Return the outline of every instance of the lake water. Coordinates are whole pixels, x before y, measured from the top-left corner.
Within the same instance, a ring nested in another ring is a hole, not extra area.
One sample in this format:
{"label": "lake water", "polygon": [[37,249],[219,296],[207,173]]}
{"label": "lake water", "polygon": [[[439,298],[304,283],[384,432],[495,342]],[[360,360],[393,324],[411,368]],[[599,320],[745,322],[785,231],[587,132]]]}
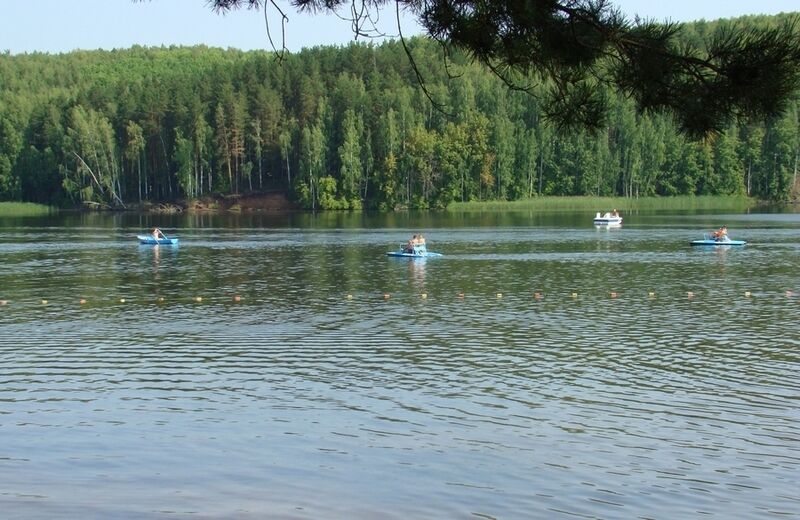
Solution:
{"label": "lake water", "polygon": [[[621,229],[595,229],[588,214],[519,213],[294,214],[290,215],[124,215],[72,214],[0,221],[0,383],[0,516],[7,518],[288,518],[296,519],[521,518],[800,518],[800,214],[632,214]],[[421,261],[389,258],[384,254],[418,231],[427,235],[429,249],[446,256]],[[744,248],[691,248],[689,242],[724,222],[733,238],[749,241]],[[134,236],[156,224],[180,238],[180,247],[139,247]]]}

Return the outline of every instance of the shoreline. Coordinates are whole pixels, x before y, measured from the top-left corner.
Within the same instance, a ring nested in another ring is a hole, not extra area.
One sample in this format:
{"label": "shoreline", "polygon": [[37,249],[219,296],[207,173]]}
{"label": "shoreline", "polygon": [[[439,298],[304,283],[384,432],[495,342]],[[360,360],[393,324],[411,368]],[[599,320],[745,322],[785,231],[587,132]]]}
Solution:
{"label": "shoreline", "polygon": [[303,210],[300,206],[291,202],[283,191],[229,195],[209,195],[192,199],[182,199],[171,202],[158,202],[144,201],[140,203],[130,203],[123,208],[84,204],[79,210],[86,211],[111,211],[165,214],[189,212],[287,212]]}
{"label": "shoreline", "polygon": [[[578,196],[546,196],[510,201],[485,201],[453,202],[440,212],[502,212],[535,211],[540,212],[582,210],[607,212],[614,208],[626,212],[642,210],[716,210],[747,211],[760,208],[779,207],[795,210],[800,202],[796,199],[777,202],[742,196],[659,196],[634,198]],[[95,203],[85,203],[80,206],[64,208],[28,202],[0,202],[0,216],[30,216],[62,211],[109,212],[135,212],[156,214],[234,212],[290,212],[311,211],[289,200],[284,190],[232,195],[209,195],[193,199],[181,199],[171,202],[154,202],[130,203],[123,207],[116,207]],[[353,210],[317,210],[328,213]],[[405,207],[385,212],[408,211]]]}

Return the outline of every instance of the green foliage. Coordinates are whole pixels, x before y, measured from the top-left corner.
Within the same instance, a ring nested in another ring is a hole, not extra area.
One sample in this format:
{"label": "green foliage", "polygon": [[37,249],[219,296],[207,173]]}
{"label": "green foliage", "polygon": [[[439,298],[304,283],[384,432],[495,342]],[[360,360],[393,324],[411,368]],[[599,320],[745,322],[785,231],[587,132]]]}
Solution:
{"label": "green foliage", "polygon": [[[703,30],[693,32],[682,25],[642,19],[626,20],[611,0],[527,0],[523,1],[447,0],[368,0],[357,9],[344,0],[294,0],[295,7],[314,13],[338,14],[337,9],[351,10],[353,27],[358,35],[386,10],[405,9],[449,55],[453,48],[463,50],[471,59],[488,67],[507,87],[530,92],[545,102],[544,113],[561,128],[572,126],[597,130],[603,128],[614,109],[606,93],[607,89],[625,94],[634,101],[639,112],[655,111],[671,115],[687,135],[701,136],[724,129],[733,117],[774,118],[783,113],[800,86],[800,16],[783,16],[779,23],[765,24],[750,20],[703,24]],[[248,7],[266,11],[275,5],[265,0],[211,0],[210,5],[221,11]],[[429,71],[409,53],[409,61],[418,76]],[[439,85],[434,84],[425,89],[426,96],[437,102]],[[532,82],[548,85],[544,91],[531,89]]]}
{"label": "green foliage", "polygon": [[73,159],[66,163],[62,171],[65,175],[64,185],[79,193],[81,202],[95,202],[110,205],[117,205],[120,172],[117,160],[117,143],[115,133],[109,120],[100,112],[77,105],[70,110],[67,116],[67,126],[63,144],[65,153]]}
{"label": "green foliage", "polygon": [[176,168],[176,176],[180,186],[188,194],[196,193],[193,187],[193,166],[194,150],[192,141],[184,137],[180,129],[176,129],[175,136],[175,145],[173,154],[173,158]]}
{"label": "green foliage", "polygon": [[50,214],[54,209],[45,205],[33,203],[13,202],[0,202],[0,216],[6,217],[10,216],[19,217],[36,216]]}
{"label": "green foliage", "polygon": [[337,188],[337,183],[336,179],[330,176],[320,177],[319,182],[318,192],[319,208],[327,210],[348,209],[348,204],[346,200],[336,198]]}
{"label": "green foliage", "polygon": [[338,158],[341,165],[340,172],[340,177],[342,181],[343,195],[348,200],[356,199],[360,191],[360,185],[363,179],[363,168],[361,158],[361,144],[363,137],[359,131],[359,127],[363,128],[363,122],[357,119],[355,112],[351,109],[347,109],[344,114],[344,119],[342,125],[342,143],[338,149]]}
{"label": "green foliage", "polygon": [[21,145],[21,137],[15,128],[13,122],[3,117],[0,112],[0,200],[5,199],[16,199],[19,195],[19,179],[14,174],[13,168]]}
{"label": "green foliage", "polygon": [[[495,74],[456,52],[449,60],[451,80],[441,61],[441,49],[431,40],[417,38],[407,41],[426,80],[425,88],[446,106],[441,112],[425,97],[399,42],[304,50],[277,63],[271,53],[181,47],[24,55],[0,54],[0,68],[5,71],[0,88],[0,200],[23,200],[54,204],[89,202],[111,205],[276,189],[286,191],[307,209],[440,208],[455,202],[528,199],[541,195],[577,195],[639,197],[655,195],[746,194],[766,199],[788,198],[796,177],[800,138],[797,100],[781,117],[733,125],[701,142],[688,142],[669,116],[638,112],[633,102],[604,88],[601,94],[612,110],[600,131],[563,133],[548,123],[539,97],[509,90]],[[778,17],[751,21],[766,26],[783,21]],[[687,26],[686,39],[694,38],[693,26]]]}

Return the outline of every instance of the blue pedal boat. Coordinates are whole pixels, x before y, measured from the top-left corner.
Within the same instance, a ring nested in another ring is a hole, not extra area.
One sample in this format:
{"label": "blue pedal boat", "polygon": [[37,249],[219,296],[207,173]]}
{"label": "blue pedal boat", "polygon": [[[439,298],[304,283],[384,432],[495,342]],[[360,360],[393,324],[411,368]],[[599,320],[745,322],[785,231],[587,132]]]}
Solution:
{"label": "blue pedal boat", "polygon": [[746,241],[738,240],[732,240],[726,236],[719,238],[715,238],[708,234],[704,234],[704,239],[694,240],[689,243],[693,246],[712,246],[716,247],[721,246],[744,246],[746,243]]}
{"label": "blue pedal boat", "polygon": [[410,248],[405,244],[401,244],[399,250],[387,252],[386,255],[393,257],[418,258],[440,257],[444,255],[440,253],[432,252],[428,251],[425,244],[416,245]]}
{"label": "blue pedal boat", "polygon": [[179,239],[177,238],[161,238],[157,239],[150,235],[137,235],[140,245],[178,245]]}

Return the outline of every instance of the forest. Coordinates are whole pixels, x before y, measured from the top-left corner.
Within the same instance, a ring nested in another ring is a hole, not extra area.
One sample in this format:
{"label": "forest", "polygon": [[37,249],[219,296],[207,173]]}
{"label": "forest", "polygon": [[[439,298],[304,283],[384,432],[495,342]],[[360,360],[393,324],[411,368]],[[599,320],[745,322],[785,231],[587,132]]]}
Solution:
{"label": "forest", "polygon": [[[559,131],[545,119],[539,95],[510,89],[488,69],[457,53],[445,59],[439,45],[419,36],[406,41],[423,82],[422,86],[400,41],[310,48],[278,58],[274,52],[196,47],[131,48],[108,51],[76,51],[57,55],[0,53],[0,200],[36,202],[60,206],[130,207],[147,202],[184,201],[208,196],[282,191],[305,209],[359,209],[442,208],[455,201],[513,200],[543,196],[587,195],[600,196],[745,195],[768,200],[786,200],[797,195],[800,151],[800,100],[796,99],[782,117],[767,121],[732,121],[725,131],[694,141],[681,134],[668,113],[637,113],[631,101],[612,91],[603,93],[612,101],[612,115],[602,131]],[[687,24],[683,38],[700,40],[723,21]],[[769,24],[789,15],[746,17],[744,23]]]}

